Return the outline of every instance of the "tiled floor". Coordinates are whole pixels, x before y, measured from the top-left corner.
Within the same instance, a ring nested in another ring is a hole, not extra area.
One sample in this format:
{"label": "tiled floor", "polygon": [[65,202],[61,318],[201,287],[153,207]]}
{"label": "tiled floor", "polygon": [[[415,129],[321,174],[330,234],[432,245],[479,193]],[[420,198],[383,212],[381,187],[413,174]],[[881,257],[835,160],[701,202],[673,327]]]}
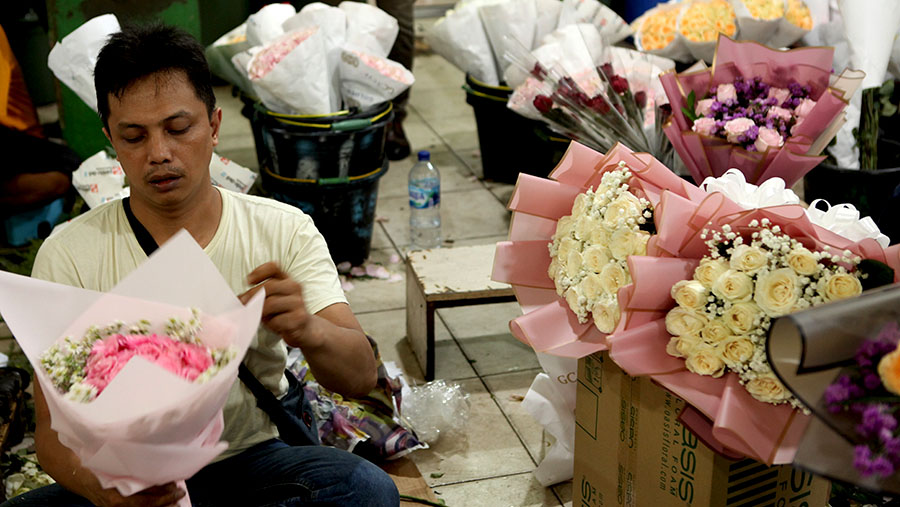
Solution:
{"label": "tiled floor", "polygon": [[[508,333],[508,321],[521,313],[516,303],[500,304],[439,310],[436,325],[436,377],[458,382],[469,395],[470,407],[465,439],[440,439],[432,448],[414,452],[411,456],[434,491],[450,506],[557,506],[571,503],[571,483],[543,489],[531,473],[551,444],[539,425],[521,408],[521,400],[540,368],[533,352]],[[465,101],[464,74],[438,56],[425,54],[416,56],[414,71],[416,78],[405,128],[414,151],[428,149],[442,176],[442,229],[446,247],[493,243],[506,238],[510,219],[506,206],[513,186],[482,181],[478,142],[472,109]],[[405,281],[353,280],[354,288],[346,294],[363,327],[376,338],[385,360],[394,361],[410,378],[421,383],[423,376],[405,337]],[[384,263],[392,272],[404,274],[402,263],[390,264],[391,254],[405,255],[409,242],[406,178],[413,161],[413,157],[392,164],[380,182],[371,260]],[[240,115],[240,102],[231,96],[228,87],[215,90],[225,116],[218,153],[256,170],[257,164],[249,122]]]}

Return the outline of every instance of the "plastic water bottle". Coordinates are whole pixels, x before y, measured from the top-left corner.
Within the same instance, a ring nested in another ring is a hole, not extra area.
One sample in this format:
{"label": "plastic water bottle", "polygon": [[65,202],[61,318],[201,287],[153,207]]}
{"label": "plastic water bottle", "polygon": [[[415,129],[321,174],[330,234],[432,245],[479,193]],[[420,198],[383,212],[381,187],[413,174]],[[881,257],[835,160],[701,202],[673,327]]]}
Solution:
{"label": "plastic water bottle", "polygon": [[441,243],[440,192],[440,177],[438,169],[433,166],[430,161],[430,152],[421,150],[418,154],[418,162],[411,168],[408,179],[408,183],[410,210],[410,233],[412,249],[426,249],[439,247]]}

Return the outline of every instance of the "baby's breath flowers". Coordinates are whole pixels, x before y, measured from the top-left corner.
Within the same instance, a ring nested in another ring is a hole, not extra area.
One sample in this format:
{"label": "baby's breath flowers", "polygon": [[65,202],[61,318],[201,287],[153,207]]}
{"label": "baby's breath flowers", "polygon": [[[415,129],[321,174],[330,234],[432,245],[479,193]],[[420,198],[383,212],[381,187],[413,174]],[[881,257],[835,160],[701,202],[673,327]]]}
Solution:
{"label": "baby's breath flowers", "polygon": [[207,381],[238,355],[235,348],[214,349],[204,346],[199,338],[202,326],[197,309],[192,311],[192,316],[186,323],[178,318],[171,318],[164,324],[165,334],[151,333],[151,323],[145,319],[128,326],[119,321],[102,328],[92,325],[79,340],[68,335],[47,349],[41,357],[41,364],[54,386],[71,401],[89,402],[96,398],[133,356],[139,356],[191,381],[201,383]]}
{"label": "baby's breath flowers", "polygon": [[563,297],[583,324],[591,314],[595,325],[601,332],[611,333],[618,324],[620,314],[618,305],[617,290],[632,281],[625,259],[630,255],[645,255],[647,242],[653,229],[652,208],[647,200],[636,196],[630,191],[628,182],[632,174],[624,162],[620,162],[618,168],[603,175],[600,186],[578,195],[574,202],[571,215],[563,217],[558,221],[556,232],[549,246],[551,261],[548,274],[554,281],[558,294]]}
{"label": "baby's breath flowers", "polygon": [[667,350],[670,355],[685,359],[686,367],[694,373],[718,377],[728,370],[737,373],[746,389],[755,399],[772,404],[790,403],[794,407],[805,409],[775,377],[766,358],[765,342],[772,318],[828,302],[857,296],[863,291],[857,266],[861,259],[850,252],[812,251],[783,232],[779,226],[764,220],[750,222],[748,230],[740,234],[727,224],[719,230],[704,229],[701,236],[709,248],[709,254],[700,261],[692,279],[679,282],[672,287],[671,294],[677,305],[667,314],[666,327],[671,337]]}

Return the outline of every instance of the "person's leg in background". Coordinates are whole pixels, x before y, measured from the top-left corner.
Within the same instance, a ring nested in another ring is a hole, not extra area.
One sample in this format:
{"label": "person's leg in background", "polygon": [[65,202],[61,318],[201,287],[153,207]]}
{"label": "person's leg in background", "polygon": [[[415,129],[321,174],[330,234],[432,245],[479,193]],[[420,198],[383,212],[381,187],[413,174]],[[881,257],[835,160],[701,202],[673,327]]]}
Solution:
{"label": "person's leg in background", "polygon": [[[377,6],[398,20],[399,28],[399,34],[388,58],[401,64],[412,72],[413,65],[414,43],[414,0],[377,0]],[[411,149],[403,128],[403,122],[407,115],[407,107],[409,99],[410,89],[394,99],[394,119],[388,127],[385,149],[389,160],[400,160],[410,155]]]}

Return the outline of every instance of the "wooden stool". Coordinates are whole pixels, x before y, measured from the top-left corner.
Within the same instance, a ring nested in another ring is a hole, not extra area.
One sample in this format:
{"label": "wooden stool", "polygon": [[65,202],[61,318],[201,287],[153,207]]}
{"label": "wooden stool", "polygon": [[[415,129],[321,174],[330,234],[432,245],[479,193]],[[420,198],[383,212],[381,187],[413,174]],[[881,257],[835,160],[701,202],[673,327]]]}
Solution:
{"label": "wooden stool", "polygon": [[433,380],[435,372],[434,341],[435,330],[434,313],[436,308],[441,308],[515,301],[515,296],[510,285],[491,280],[495,244],[416,251],[410,252],[406,261],[407,284],[406,299],[407,337],[419,363],[425,374],[425,380]]}

